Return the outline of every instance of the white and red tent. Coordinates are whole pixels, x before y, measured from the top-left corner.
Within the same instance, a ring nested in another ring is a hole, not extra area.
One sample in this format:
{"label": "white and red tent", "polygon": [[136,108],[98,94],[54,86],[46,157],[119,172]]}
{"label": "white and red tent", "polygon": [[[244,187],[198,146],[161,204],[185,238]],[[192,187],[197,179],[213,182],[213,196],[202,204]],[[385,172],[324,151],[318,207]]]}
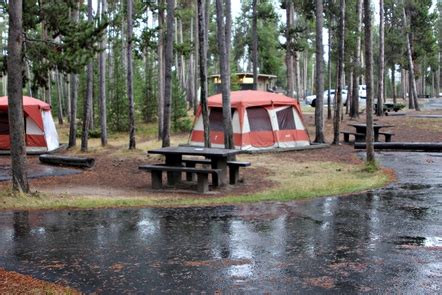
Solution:
{"label": "white and red tent", "polygon": [[[51,108],[49,104],[34,98],[25,96],[23,98],[23,109],[25,120],[25,138],[27,151],[51,151],[59,148],[59,143],[57,131],[51,114]],[[8,98],[5,96],[0,98],[0,150],[10,150],[9,122],[8,117]]]}
{"label": "white and red tent", "polygon": [[[304,124],[300,106],[297,100],[283,95],[267,92],[246,90],[248,91],[235,91],[231,92],[231,103],[232,121],[234,137],[234,144],[236,149],[247,150],[253,150],[277,148],[285,148],[306,146],[310,145],[309,137]],[[222,98],[221,93],[208,98],[210,137],[212,147],[224,147],[224,128],[222,112]],[[197,112],[190,140],[190,145],[200,146],[204,146],[204,137],[201,105]]]}

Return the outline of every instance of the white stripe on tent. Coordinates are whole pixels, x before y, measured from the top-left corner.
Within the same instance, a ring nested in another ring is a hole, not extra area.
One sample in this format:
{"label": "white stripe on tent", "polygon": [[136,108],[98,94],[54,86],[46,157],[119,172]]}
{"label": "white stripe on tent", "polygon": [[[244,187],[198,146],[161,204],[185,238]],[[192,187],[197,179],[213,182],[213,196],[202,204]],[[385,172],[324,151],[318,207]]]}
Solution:
{"label": "white stripe on tent", "polygon": [[59,148],[59,141],[58,136],[53,118],[51,114],[51,111],[43,111],[42,114],[43,124],[45,129],[44,132],[47,145],[49,151],[55,150],[55,149]]}

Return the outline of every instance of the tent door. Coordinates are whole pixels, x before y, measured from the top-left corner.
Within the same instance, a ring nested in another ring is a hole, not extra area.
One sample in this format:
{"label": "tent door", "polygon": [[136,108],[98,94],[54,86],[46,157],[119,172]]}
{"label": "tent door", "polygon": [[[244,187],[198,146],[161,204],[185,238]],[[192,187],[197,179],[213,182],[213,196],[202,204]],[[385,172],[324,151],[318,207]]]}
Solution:
{"label": "tent door", "polygon": [[294,117],[294,112],[293,114],[294,108],[292,107],[286,107],[288,108],[281,109],[276,111],[276,115],[278,124],[278,147],[286,147],[292,143],[296,141],[296,125]]}

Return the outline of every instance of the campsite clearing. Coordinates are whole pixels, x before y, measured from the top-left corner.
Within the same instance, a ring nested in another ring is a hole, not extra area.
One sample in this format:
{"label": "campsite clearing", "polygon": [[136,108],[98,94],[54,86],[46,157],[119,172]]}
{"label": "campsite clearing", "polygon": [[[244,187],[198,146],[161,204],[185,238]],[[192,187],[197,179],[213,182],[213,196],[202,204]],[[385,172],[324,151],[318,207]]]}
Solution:
{"label": "campsite clearing", "polygon": [[[379,171],[373,174],[364,172],[364,165],[352,147],[348,145],[331,146],[325,149],[290,152],[239,155],[237,160],[253,162],[252,166],[243,171],[246,182],[233,186],[228,186],[208,196],[204,196],[182,191],[163,193],[153,192],[150,187],[149,175],[138,170],[139,165],[161,161],[160,156],[146,154],[147,150],[160,147],[160,143],[156,140],[155,125],[138,124],[138,150],[127,151],[127,134],[112,134],[109,147],[101,148],[99,139],[90,139],[91,152],[82,155],[78,149],[70,150],[68,154],[92,157],[96,158],[96,166],[77,175],[35,179],[31,181],[32,190],[41,192],[35,197],[13,197],[5,188],[10,187],[7,182],[0,183],[1,192],[0,205],[1,209],[22,208],[82,208],[105,207],[210,205],[271,200],[289,200],[343,194],[384,186],[393,177],[390,171]],[[434,119],[387,116],[380,119],[381,123],[394,125],[395,141],[421,141],[442,140],[442,134],[426,121],[434,122]],[[304,117],[309,133],[314,134],[313,113],[305,113]],[[175,134],[172,138],[172,146],[186,142],[189,134]],[[63,143],[67,140],[67,126],[58,126],[58,130]],[[329,143],[332,137],[332,121],[326,121],[326,136]],[[9,166],[9,157],[0,157],[0,165]],[[365,122],[362,116],[358,121],[346,120],[342,124]],[[30,164],[39,162],[37,157],[29,157]],[[418,114],[431,114],[436,112],[425,111]],[[408,112],[411,116],[416,112]]]}

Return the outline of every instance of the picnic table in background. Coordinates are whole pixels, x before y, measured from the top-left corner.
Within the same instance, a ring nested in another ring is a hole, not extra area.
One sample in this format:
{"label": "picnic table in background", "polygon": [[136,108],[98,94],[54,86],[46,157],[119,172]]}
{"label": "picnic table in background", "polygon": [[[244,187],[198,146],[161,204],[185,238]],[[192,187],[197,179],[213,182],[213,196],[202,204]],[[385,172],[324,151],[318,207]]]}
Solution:
{"label": "picnic table in background", "polygon": [[[202,156],[209,160],[213,170],[214,169],[219,169],[221,170],[219,174],[212,174],[213,182],[217,185],[221,185],[226,184],[227,174],[227,162],[241,151],[240,150],[216,148],[190,147],[184,146],[178,146],[176,147],[168,147],[151,150],[148,151],[149,154],[159,154],[165,156],[165,166],[175,166],[179,167],[182,166],[183,156]],[[179,182],[181,176],[179,172],[168,172],[168,184],[173,185]]]}
{"label": "picnic table in background", "polygon": [[[374,125],[373,123],[374,135],[374,141],[377,142],[379,141],[379,135],[381,134],[385,135],[386,141],[391,141],[391,136],[395,134],[388,132],[381,132],[380,130],[383,128],[390,128],[395,126],[393,125],[383,124],[379,124],[375,123]],[[366,136],[367,126],[365,123],[355,123],[353,124],[348,124],[348,126],[351,126],[355,128],[357,134],[361,134],[364,135],[360,137],[356,136],[355,138],[355,142],[358,142],[365,141]]]}

